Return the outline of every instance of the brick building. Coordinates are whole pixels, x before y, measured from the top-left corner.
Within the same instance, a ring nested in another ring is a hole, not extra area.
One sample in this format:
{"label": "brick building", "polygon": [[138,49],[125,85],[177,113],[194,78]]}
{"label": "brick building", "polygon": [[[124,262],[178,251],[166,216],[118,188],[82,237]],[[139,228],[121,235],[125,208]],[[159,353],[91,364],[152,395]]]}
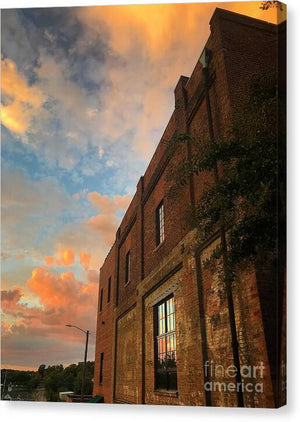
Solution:
{"label": "brick building", "polygon": [[[224,285],[217,272],[204,265],[219,241],[218,235],[199,247],[197,243],[197,230],[191,227],[185,217],[185,209],[200,197],[206,184],[213,180],[210,173],[193,177],[176,198],[168,194],[171,184],[166,176],[169,168],[176,166],[182,156],[194,153],[187,141],[183,152],[169,154],[168,143],[177,134],[187,133],[196,138],[208,133],[209,127],[202,66],[199,59],[190,78],[181,76],[175,89],[175,108],[145,174],[139,179],[136,192],[116,234],[116,239],[100,271],[98,315],[94,383],[94,394],[104,395],[105,402],[126,403],[237,406],[237,396],[232,372],[233,357],[228,316],[228,309]],[[217,8],[210,21],[211,32],[205,47],[210,52],[209,75],[208,81],[212,120],[215,135],[224,133],[236,107],[240,106],[253,78],[269,71],[275,72],[277,64],[277,34],[285,25],[278,26]],[[278,362],[274,360],[276,325],[272,317],[275,310],[268,300],[268,295],[275,298],[271,282],[275,277],[273,268],[266,265],[260,273],[258,269],[238,274],[239,282],[233,285],[233,298],[239,346],[239,357],[243,372],[243,381],[250,386],[243,391],[244,405],[250,407],[273,407],[277,405],[276,397],[278,386]],[[249,374],[249,368],[256,369]]]}

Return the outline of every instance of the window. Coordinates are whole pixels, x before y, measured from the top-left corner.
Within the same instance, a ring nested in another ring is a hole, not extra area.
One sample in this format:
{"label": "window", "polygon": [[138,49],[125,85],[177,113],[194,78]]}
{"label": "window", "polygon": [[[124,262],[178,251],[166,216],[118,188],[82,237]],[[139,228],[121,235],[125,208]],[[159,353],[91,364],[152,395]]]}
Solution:
{"label": "window", "polygon": [[108,286],[107,299],[107,303],[111,302],[110,301],[111,293],[111,277],[109,277],[108,282]]}
{"label": "window", "polygon": [[125,276],[125,285],[129,283],[130,281],[130,251],[128,251],[126,255],[126,259]]}
{"label": "window", "polygon": [[154,307],[155,335],[155,389],[170,390],[177,391],[177,374],[176,351],[175,317],[175,310],[174,297],[170,296]]}
{"label": "window", "polygon": [[99,311],[102,312],[103,304],[103,288],[101,288],[100,295],[100,303],[99,307],[100,307]]}
{"label": "window", "polygon": [[102,384],[103,382],[103,371],[104,357],[104,353],[102,352],[100,356],[100,367],[99,380],[99,384]]}
{"label": "window", "polygon": [[157,246],[163,242],[164,240],[164,205],[162,201],[157,208],[156,211],[156,244]]}

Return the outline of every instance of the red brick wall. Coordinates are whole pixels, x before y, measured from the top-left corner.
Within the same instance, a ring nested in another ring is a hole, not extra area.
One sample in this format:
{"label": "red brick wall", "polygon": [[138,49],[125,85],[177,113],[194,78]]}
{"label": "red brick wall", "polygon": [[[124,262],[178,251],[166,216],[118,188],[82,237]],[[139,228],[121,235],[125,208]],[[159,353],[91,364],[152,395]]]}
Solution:
{"label": "red brick wall", "polygon": [[[155,267],[177,244],[180,240],[187,232],[189,228],[185,220],[184,216],[187,206],[190,205],[189,194],[189,189],[187,185],[180,193],[180,200],[176,197],[169,196],[169,191],[171,183],[166,181],[166,169],[161,176],[144,206],[144,247],[145,259],[144,258],[145,273],[146,277]],[[165,240],[158,247],[156,244],[156,225],[155,214],[158,206],[163,199],[164,202]],[[171,160],[170,165],[176,165],[179,157],[175,157]]]}
{"label": "red brick wall", "polygon": [[211,24],[217,26],[223,52],[231,106],[236,109],[243,105],[250,86],[253,80],[265,74],[276,71],[277,61],[276,56],[277,52],[276,35],[276,26],[250,18],[243,17],[223,11],[222,14],[215,15],[211,20]]}
{"label": "red brick wall", "polygon": [[[113,338],[114,316],[115,277],[116,246],[114,245],[110,251],[100,271],[99,294],[99,301],[101,289],[103,288],[103,301],[102,312],[98,311],[100,310],[99,302],[98,300],[97,319],[96,345],[95,354],[94,388],[92,393],[95,395],[100,395],[104,396],[106,402],[112,402],[113,391],[112,387],[113,383]],[[99,382],[100,378],[100,357],[101,353],[104,353],[103,372],[103,381],[101,386]],[[107,302],[108,296],[108,282],[110,276],[111,278],[111,288],[110,303]]]}
{"label": "red brick wall", "polygon": [[116,366],[116,375],[115,398],[116,401],[131,403],[137,403],[137,391],[138,387],[137,378],[137,347],[136,324],[137,322],[136,307],[134,307],[129,310],[116,321],[117,329]]}
{"label": "red brick wall", "polygon": [[[266,345],[264,327],[262,321],[261,308],[254,269],[239,273],[233,288],[233,296],[239,346],[240,365],[251,368],[252,376],[247,377],[249,370],[245,369],[244,383],[251,383],[250,389],[254,388],[253,392],[244,391],[244,406],[249,407],[274,407],[273,389],[271,380],[269,362]],[[213,249],[218,245],[217,240],[202,252],[201,257],[204,311],[205,316],[207,339],[207,347],[209,366],[209,382],[223,382],[227,384],[235,380],[221,371],[225,370],[234,364],[232,352],[227,297],[222,275],[222,266],[206,265]],[[212,394],[212,406],[237,406],[236,394],[226,391],[219,391],[217,387]],[[261,361],[263,365],[262,373],[258,369],[255,375],[252,369],[256,366],[260,368]],[[259,391],[255,391],[256,383],[264,385],[257,387]]]}

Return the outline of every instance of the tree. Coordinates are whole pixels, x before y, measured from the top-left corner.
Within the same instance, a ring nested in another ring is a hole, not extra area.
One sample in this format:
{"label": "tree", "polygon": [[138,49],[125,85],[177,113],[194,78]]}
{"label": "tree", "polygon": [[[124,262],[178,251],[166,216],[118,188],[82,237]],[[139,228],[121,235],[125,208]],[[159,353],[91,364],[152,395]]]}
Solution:
{"label": "tree", "polygon": [[45,372],[46,365],[45,364],[41,364],[38,369],[38,373],[43,377]]}
{"label": "tree", "polygon": [[281,9],[279,10],[283,10],[283,6],[282,2],[274,0],[272,1],[263,1],[261,4],[260,9],[265,10],[269,10],[267,9],[273,8],[275,7]]}
{"label": "tree", "polygon": [[[64,368],[63,365],[54,365],[46,367],[45,364],[40,365],[37,371],[25,371],[9,370],[1,371],[1,381],[2,385],[6,376],[6,385],[11,384],[21,386],[23,390],[31,394],[35,398],[37,391],[41,388],[45,388],[47,401],[59,401],[59,392],[64,391],[72,391],[79,395],[81,391],[81,386],[83,363],[79,363],[77,364],[72,364]],[[87,361],[86,380],[84,394],[91,395],[93,390],[93,386],[94,362]]]}
{"label": "tree", "polygon": [[[207,241],[224,225],[227,231],[228,247],[228,257],[231,268],[252,264],[262,254],[272,251],[276,253],[278,233],[284,246],[285,220],[286,216],[285,205],[285,125],[278,126],[278,118],[283,122],[285,111],[285,102],[278,98],[278,90],[274,79],[269,75],[264,75],[252,84],[248,100],[241,112],[235,114],[232,125],[224,137],[215,138],[213,143],[193,138],[186,134],[180,135],[175,142],[180,143],[188,139],[194,146],[193,157],[182,160],[180,165],[167,176],[174,181],[174,190],[187,183],[192,174],[196,174],[213,171],[218,168],[219,178],[206,189],[198,202],[189,211],[187,218],[194,226],[199,228],[200,237],[199,242]],[[219,259],[222,254],[221,249],[216,249],[212,259]],[[285,248],[280,252],[285,257]]]}

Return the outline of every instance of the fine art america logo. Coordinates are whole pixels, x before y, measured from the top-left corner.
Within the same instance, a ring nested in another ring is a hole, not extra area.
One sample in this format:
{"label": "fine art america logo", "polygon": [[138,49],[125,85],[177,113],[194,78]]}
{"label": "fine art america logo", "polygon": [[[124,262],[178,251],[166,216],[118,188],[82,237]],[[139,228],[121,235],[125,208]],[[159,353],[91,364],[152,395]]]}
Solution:
{"label": "fine art america logo", "polygon": [[[252,392],[263,393],[263,381],[265,367],[261,361],[259,365],[254,366],[248,365],[242,365],[240,369],[242,380],[241,382],[234,382],[234,378],[236,377],[238,371],[235,365],[229,365],[227,368],[220,364],[217,364],[213,361],[206,361],[204,366],[205,378],[216,379],[222,379],[222,382],[218,381],[209,381],[205,382],[205,391],[242,392]],[[232,381],[223,381],[227,378],[232,378]]]}

